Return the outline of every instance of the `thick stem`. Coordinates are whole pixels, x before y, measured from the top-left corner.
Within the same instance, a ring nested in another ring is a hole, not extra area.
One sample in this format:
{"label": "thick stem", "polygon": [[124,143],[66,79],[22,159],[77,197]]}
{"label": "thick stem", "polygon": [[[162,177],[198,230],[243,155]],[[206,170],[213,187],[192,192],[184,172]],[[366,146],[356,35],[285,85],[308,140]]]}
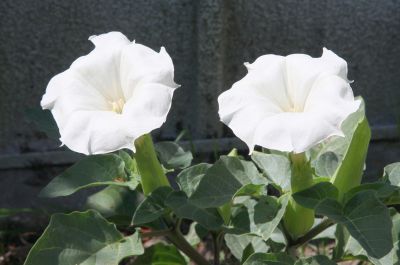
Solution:
{"label": "thick stem", "polygon": [[214,265],[220,265],[220,241],[219,234],[217,233],[212,233],[214,252]]}
{"label": "thick stem", "polygon": [[331,226],[335,224],[334,223],[333,221],[329,219],[325,219],[319,224],[313,228],[303,236],[291,242],[291,246],[296,247],[300,246],[306,243],[311,240],[316,236]]}
{"label": "thick stem", "polygon": [[149,194],[157,188],[163,186],[170,186],[169,182],[157,157],[154,147],[152,139],[150,134],[146,134],[136,139],[135,144],[136,149],[135,156],[141,178],[141,182],[144,194],[147,196]]}
{"label": "thick stem", "polygon": [[189,244],[179,231],[175,229],[176,230],[174,230],[167,234],[167,238],[179,249],[184,253],[194,262],[198,265],[210,265],[210,263],[199,253]]}
{"label": "thick stem", "polygon": [[[314,222],[314,211],[310,209],[305,208],[297,203],[292,197],[290,200],[285,213],[284,219],[284,224],[286,229],[293,239],[296,239],[305,234],[312,226]],[[292,173],[291,176],[291,192],[294,193],[305,189],[312,186],[313,182],[312,171],[310,164],[306,157],[304,153],[296,154],[291,153],[290,156]]]}

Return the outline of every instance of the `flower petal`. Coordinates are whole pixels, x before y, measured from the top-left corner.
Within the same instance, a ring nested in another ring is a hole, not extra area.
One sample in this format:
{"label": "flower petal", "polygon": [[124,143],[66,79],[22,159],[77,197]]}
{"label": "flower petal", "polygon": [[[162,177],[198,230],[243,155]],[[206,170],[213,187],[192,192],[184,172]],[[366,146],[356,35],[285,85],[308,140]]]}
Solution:
{"label": "flower petal", "polygon": [[176,89],[178,86],[174,81],[174,68],[172,60],[166,51],[164,47],[161,48],[159,53],[141,44],[132,43],[124,48],[121,57],[121,63],[120,76],[122,89],[125,99],[129,100],[134,93],[135,88],[144,83],[159,83]]}
{"label": "flower petal", "polygon": [[73,151],[85,154],[100,154],[110,152],[124,148],[128,148],[134,150],[133,138],[129,133],[129,124],[125,118],[121,115],[113,112],[105,111],[80,111],[73,112],[64,127],[60,132],[61,136],[60,141]]}
{"label": "flower petal", "polygon": [[287,85],[288,93],[295,111],[302,111],[311,88],[316,79],[322,74],[328,74],[337,75],[347,81],[347,63],[331,51],[324,48],[322,56],[319,58],[313,58],[308,55],[302,54],[293,54],[286,57],[285,63],[286,67],[285,69],[287,81]]}
{"label": "flower petal", "polygon": [[321,75],[313,85],[306,101],[304,112],[314,113],[318,113],[324,117],[324,119],[334,126],[340,129],[342,123],[349,115],[357,110],[361,104],[361,100],[355,100],[352,90],[348,82],[337,76],[333,75]]}
{"label": "flower petal", "polygon": [[105,98],[111,101],[117,101],[123,97],[120,81],[120,74],[119,76],[122,49],[130,44],[130,42],[122,33],[114,32],[90,37],[89,39],[95,44],[95,48],[88,55],[80,57],[72,63],[70,70],[74,72],[75,75],[87,84],[87,88],[99,91]]}
{"label": "flower petal", "polygon": [[328,122],[325,117],[316,113],[303,113],[287,112],[267,117],[259,123],[255,130],[254,143],[258,145],[271,149],[289,152],[300,153],[305,151],[327,138],[334,135],[342,136],[342,133],[339,129]]}

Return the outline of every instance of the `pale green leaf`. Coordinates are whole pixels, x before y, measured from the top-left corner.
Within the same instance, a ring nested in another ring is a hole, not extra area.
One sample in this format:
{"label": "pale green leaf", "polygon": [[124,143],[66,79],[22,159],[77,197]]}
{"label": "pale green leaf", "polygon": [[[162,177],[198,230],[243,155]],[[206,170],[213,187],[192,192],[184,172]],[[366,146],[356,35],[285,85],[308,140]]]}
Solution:
{"label": "pale green leaf", "polygon": [[125,237],[116,229],[115,225],[108,222],[95,211],[89,211],[85,212],[74,212],[70,214],[57,214],[53,215],[47,228],[32,248],[28,255],[25,265],[93,265],[118,265],[121,260],[126,257],[143,254],[144,250],[138,232],[130,236]]}

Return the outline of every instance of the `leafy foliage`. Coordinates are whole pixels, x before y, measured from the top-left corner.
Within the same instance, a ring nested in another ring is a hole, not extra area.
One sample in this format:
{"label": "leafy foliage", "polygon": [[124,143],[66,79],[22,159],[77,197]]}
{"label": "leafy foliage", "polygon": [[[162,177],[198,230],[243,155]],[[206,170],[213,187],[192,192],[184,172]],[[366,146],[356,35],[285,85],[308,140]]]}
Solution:
{"label": "leafy foliage", "polygon": [[139,183],[138,178],[129,178],[125,172],[125,163],[119,156],[112,154],[108,154],[104,155],[95,155],[86,157],[68,169],[60,175],[56,177],[41,191],[40,196],[45,197],[52,197],[67,196],[72,194],[81,189],[90,187],[110,185],[126,186],[133,190]]}
{"label": "leafy foliage", "polygon": [[35,265],[39,264],[46,265],[54,265],[56,261],[61,265],[74,265],[78,264],[87,265],[118,265],[119,261],[128,256],[139,255],[143,254],[143,247],[137,232],[130,236],[125,237],[116,229],[115,225],[108,222],[95,211],[89,211],[85,212],[74,212],[70,214],[57,214],[52,217],[49,225],[43,234],[33,247],[28,256],[25,265]]}

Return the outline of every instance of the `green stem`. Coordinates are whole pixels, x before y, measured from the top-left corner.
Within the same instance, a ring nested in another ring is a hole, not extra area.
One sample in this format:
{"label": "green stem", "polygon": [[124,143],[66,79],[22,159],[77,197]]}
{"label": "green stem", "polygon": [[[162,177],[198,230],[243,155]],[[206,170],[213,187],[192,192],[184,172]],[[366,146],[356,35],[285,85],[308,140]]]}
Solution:
{"label": "green stem", "polygon": [[136,149],[135,156],[141,178],[141,182],[143,191],[146,196],[159,187],[164,186],[170,186],[169,182],[159,161],[158,160],[154,147],[152,139],[150,134],[146,134],[136,139],[135,144]]}
{"label": "green stem", "polygon": [[303,236],[297,239],[292,242],[291,243],[292,246],[297,247],[302,245],[313,239],[316,236],[331,226],[335,224],[334,223],[333,221],[329,219],[325,219],[320,223],[310,230]]}
{"label": "green stem", "polygon": [[210,263],[199,253],[190,245],[182,235],[179,230],[178,231],[177,228],[167,234],[167,238],[179,249],[184,253],[193,261],[198,265],[210,265]]}
{"label": "green stem", "polygon": [[[291,197],[284,216],[284,223],[285,227],[293,239],[296,239],[305,234],[312,226],[314,222],[314,214],[313,210],[305,208],[300,205]],[[290,156],[292,173],[291,176],[291,192],[294,193],[305,189],[312,186],[313,182],[312,169],[309,162],[306,157],[304,153],[295,154],[291,152]]]}

